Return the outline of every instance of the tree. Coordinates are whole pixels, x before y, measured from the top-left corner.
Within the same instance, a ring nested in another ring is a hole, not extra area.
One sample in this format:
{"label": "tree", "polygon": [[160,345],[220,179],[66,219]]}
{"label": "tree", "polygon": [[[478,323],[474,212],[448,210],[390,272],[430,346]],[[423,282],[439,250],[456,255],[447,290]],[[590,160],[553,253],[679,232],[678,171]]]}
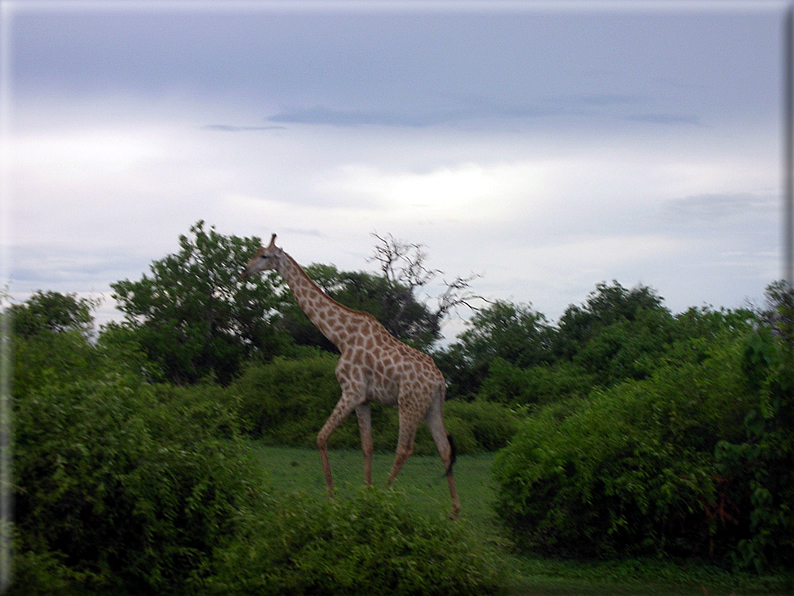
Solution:
{"label": "tree", "polygon": [[[583,305],[568,307],[556,326],[549,324],[543,314],[533,311],[530,305],[499,301],[477,312],[468,323],[468,327],[438,360],[443,371],[451,380],[451,388],[463,395],[471,395],[479,391],[487,377],[493,373],[497,376],[489,386],[487,398],[498,395],[509,401],[519,394],[522,403],[542,398],[549,402],[550,391],[560,390],[560,396],[580,396],[587,393],[587,384],[608,385],[627,378],[644,379],[659,363],[662,355],[675,339],[675,318],[663,305],[663,300],[650,288],[641,285],[629,291],[613,280],[612,284],[599,283]],[[525,374],[520,371],[536,367],[548,367]],[[578,375],[582,382],[572,382]]]}
{"label": "tree", "polygon": [[589,295],[586,303],[581,306],[570,305],[565,311],[559,321],[554,350],[558,357],[570,359],[591,339],[613,324],[624,322],[634,323],[641,311],[663,311],[667,317],[671,317],[670,313],[663,305],[663,299],[656,294],[654,290],[646,286],[640,285],[629,290],[621,286],[618,282],[613,280],[611,286],[603,282],[596,284],[596,290]]}
{"label": "tree", "polygon": [[46,332],[59,333],[69,331],[75,331],[87,338],[93,330],[93,317],[92,312],[98,305],[100,301],[87,298],[79,298],[75,293],[63,294],[51,291],[43,292],[39,290],[32,295],[24,304],[10,306],[9,311],[11,317],[12,333],[18,337],[28,338]]}
{"label": "tree", "polygon": [[469,328],[459,336],[459,340],[472,363],[485,362],[499,358],[523,368],[548,361],[550,356],[550,349],[553,330],[547,323],[544,315],[535,311],[527,304],[517,304],[505,301],[497,301],[488,307],[477,312],[469,322]]}
{"label": "tree", "polygon": [[769,284],[765,290],[766,305],[759,314],[762,321],[771,328],[774,334],[784,340],[789,346],[794,345],[794,289],[791,284],[783,280],[776,280]]}
{"label": "tree", "polygon": [[488,301],[471,291],[470,284],[480,275],[458,276],[451,282],[443,281],[444,289],[436,298],[436,308],[427,307],[426,299],[420,300],[416,295],[443,273],[441,270],[426,268],[427,255],[422,244],[407,243],[390,235],[383,237],[373,233],[378,242],[372,261],[379,263],[382,275],[387,284],[381,298],[384,315],[383,324],[390,332],[417,347],[428,347],[439,338],[442,321],[459,307],[464,306],[474,311],[480,310],[473,304],[477,301]]}
{"label": "tree", "polygon": [[776,567],[791,569],[794,558],[794,519],[791,508],[794,498],[794,341],[792,322],[794,318],[794,294],[790,285],[783,281],[774,281],[766,288],[767,308],[759,312],[755,329],[745,336],[742,367],[747,388],[759,399],[746,410],[743,422],[745,436],[740,440],[719,442],[715,451],[719,471],[725,478],[725,491],[747,512],[742,527],[744,531],[733,558],[736,567],[754,569],[760,573]]}
{"label": "tree", "polygon": [[213,226],[207,231],[202,220],[190,228],[193,237],[179,236],[180,251],[152,263],[149,274],[136,281],[124,280],[111,284],[120,310],[126,314],[124,326],[137,336],[139,344],[149,358],[163,370],[166,378],[178,384],[193,383],[210,373],[215,374],[220,382],[229,383],[244,360],[253,357],[268,359],[278,351],[283,339],[269,322],[281,302],[276,279],[269,275],[242,280],[239,275],[240,267],[261,244],[260,239],[220,235]]}
{"label": "tree", "polygon": [[477,391],[488,373],[491,364],[497,360],[504,361],[516,367],[525,368],[549,361],[552,355],[551,350],[555,330],[547,323],[544,315],[533,310],[530,305],[513,303],[505,301],[497,301],[486,308],[477,311],[469,321],[467,330],[458,336],[458,340],[437,357],[439,365],[450,380],[451,388],[463,395],[471,395]]}

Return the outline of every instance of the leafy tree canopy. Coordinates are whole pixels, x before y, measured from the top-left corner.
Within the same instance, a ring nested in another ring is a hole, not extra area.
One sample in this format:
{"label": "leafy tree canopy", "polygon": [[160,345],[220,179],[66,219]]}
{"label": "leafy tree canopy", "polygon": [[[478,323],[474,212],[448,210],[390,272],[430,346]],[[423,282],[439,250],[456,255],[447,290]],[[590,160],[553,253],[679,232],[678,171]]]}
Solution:
{"label": "leafy tree canopy", "polygon": [[9,311],[12,322],[12,331],[15,336],[27,338],[46,332],[55,332],[76,331],[85,337],[89,336],[93,328],[93,320],[92,311],[98,305],[98,301],[87,298],[79,298],[75,293],[65,294],[49,291],[45,292],[37,291],[23,304],[10,306]]}
{"label": "leafy tree canopy", "polygon": [[275,354],[283,340],[269,322],[281,300],[277,287],[278,281],[272,276],[257,276],[243,281],[239,275],[241,267],[261,244],[260,239],[221,235],[212,227],[207,231],[202,220],[190,228],[191,236],[180,235],[178,252],[152,263],[149,274],[136,281],[124,280],[111,284],[119,309],[126,314],[125,326],[137,336],[140,346],[163,371],[166,378],[178,384],[192,383],[209,374],[214,374],[223,383],[229,382],[244,361],[252,357],[268,359]]}
{"label": "leafy tree canopy", "polygon": [[556,349],[561,356],[571,358],[574,354],[578,345],[595,335],[603,328],[621,321],[634,321],[642,310],[649,311],[664,311],[670,317],[669,311],[663,305],[663,299],[651,288],[641,285],[629,290],[620,285],[617,281],[613,280],[611,284],[603,282],[597,284],[596,289],[581,306],[571,305],[566,309],[558,324],[559,331]]}
{"label": "leafy tree canopy", "polygon": [[501,358],[514,364],[525,367],[548,360],[552,329],[548,324],[544,315],[533,310],[530,305],[513,303],[504,301],[498,301],[474,314],[469,323],[469,328],[459,336],[459,340],[471,360],[475,363]]}
{"label": "leafy tree canopy", "polygon": [[459,335],[457,341],[434,355],[437,363],[449,381],[448,394],[472,397],[479,389],[493,362],[502,361],[516,367],[524,368],[547,362],[551,356],[551,347],[555,329],[548,324],[544,315],[533,310],[530,305],[513,303],[505,301],[498,301],[476,312],[468,322],[466,331]]}
{"label": "leafy tree canopy", "polygon": [[794,287],[784,280],[776,280],[768,285],[765,292],[766,303],[765,307],[760,313],[761,319],[772,328],[774,333],[783,339],[790,347],[794,342]]}

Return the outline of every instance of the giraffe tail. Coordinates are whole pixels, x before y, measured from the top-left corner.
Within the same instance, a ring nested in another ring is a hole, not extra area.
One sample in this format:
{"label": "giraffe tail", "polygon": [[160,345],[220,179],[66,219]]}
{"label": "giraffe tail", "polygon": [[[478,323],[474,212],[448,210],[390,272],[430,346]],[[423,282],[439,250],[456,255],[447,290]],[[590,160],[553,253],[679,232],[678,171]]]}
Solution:
{"label": "giraffe tail", "polygon": [[448,434],[447,433],[447,437],[450,445],[451,452],[450,457],[450,463],[444,475],[448,477],[452,474],[453,467],[456,461],[456,447],[452,435]]}

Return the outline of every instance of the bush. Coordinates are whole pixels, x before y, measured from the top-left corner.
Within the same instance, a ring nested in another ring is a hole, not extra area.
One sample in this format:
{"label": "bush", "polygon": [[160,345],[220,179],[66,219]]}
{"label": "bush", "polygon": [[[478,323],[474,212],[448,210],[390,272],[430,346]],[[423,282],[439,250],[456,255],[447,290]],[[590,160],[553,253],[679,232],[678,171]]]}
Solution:
{"label": "bush", "polygon": [[[339,357],[330,354],[320,354],[298,360],[276,358],[268,365],[250,366],[239,379],[232,384],[230,390],[238,395],[239,415],[243,427],[255,437],[260,438],[271,444],[310,447],[315,445],[316,436],[342,395],[334,370]],[[331,436],[330,447],[348,447],[360,445],[357,424],[346,421]]]}
{"label": "bush", "polygon": [[262,481],[261,470],[239,437],[234,416],[219,402],[198,399],[197,393],[145,385],[132,374],[106,368],[81,367],[75,359],[72,368],[59,379],[59,373],[39,370],[43,379],[34,387],[27,383],[24,393],[14,395],[15,446],[14,491],[17,536],[15,547],[21,561],[16,580],[16,588],[24,592],[51,587],[63,581],[80,581],[103,585],[125,584],[160,591],[201,576],[215,549],[235,533],[240,511],[257,505]]}
{"label": "bush", "polygon": [[709,554],[718,532],[723,531],[728,518],[716,519],[718,487],[713,455],[717,442],[742,436],[742,418],[752,398],[746,390],[741,370],[741,342],[731,340],[712,348],[710,357],[701,363],[659,367],[649,380],[625,382],[605,391],[595,391],[581,403],[547,407],[531,418],[508,447],[497,455],[494,471],[499,487],[498,512],[520,547],[549,554],[575,556],[613,556],[617,554]]}
{"label": "bush", "polygon": [[15,400],[24,399],[32,392],[54,382],[78,381],[86,376],[93,376],[102,363],[102,358],[83,336],[75,332],[53,333],[48,332],[28,339],[13,338],[13,357],[12,392]]}
{"label": "bush", "polygon": [[[445,417],[449,432],[454,436],[459,453],[471,453],[479,451],[496,451],[506,446],[518,430],[518,415],[504,406],[482,400],[476,400],[472,402],[453,401],[447,402],[445,409]],[[455,431],[459,427],[466,427],[474,442],[472,446],[468,447],[462,443]]]}
{"label": "bush", "polygon": [[479,396],[488,401],[516,406],[531,405],[541,406],[566,400],[572,398],[585,398],[595,384],[595,377],[574,363],[562,361],[551,364],[542,364],[523,369],[502,359],[496,359],[490,364],[488,374],[482,385]]}
{"label": "bush", "polygon": [[[334,372],[338,356],[319,354],[302,360],[275,359],[271,364],[250,367],[229,389],[233,396],[228,399],[237,405],[242,426],[246,431],[270,444],[307,447],[314,447],[317,435],[341,396],[341,391]],[[453,435],[459,453],[463,454],[502,448],[516,431],[516,415],[503,406],[478,401],[470,404],[450,400],[445,407],[445,424],[449,433]],[[372,433],[374,446],[377,451],[393,451],[396,447],[398,432],[398,413],[396,408],[373,403],[372,412]],[[330,448],[360,448],[360,437],[356,418],[353,413],[332,434],[329,443]],[[414,453],[424,455],[438,453],[427,427],[421,423],[416,435]]]}
{"label": "bush", "polygon": [[718,443],[715,454],[717,467],[723,481],[723,492],[744,514],[740,520],[739,542],[731,555],[736,568],[753,570],[759,573],[769,570],[794,566],[794,516],[791,509],[794,498],[794,362],[792,358],[792,345],[781,336],[774,338],[770,328],[762,328],[748,336],[743,355],[743,367],[750,386],[761,398],[747,410],[743,421],[744,437],[734,441],[727,439]]}
{"label": "bush", "polygon": [[266,594],[393,594],[418,595],[491,594],[500,592],[504,581],[504,574],[494,553],[477,542],[462,523],[451,524],[447,519],[431,519],[406,510],[403,498],[395,491],[364,488],[351,498],[317,499],[301,495],[292,495],[269,508],[270,514],[260,515],[245,527],[249,530],[219,553],[209,587],[221,593]]}

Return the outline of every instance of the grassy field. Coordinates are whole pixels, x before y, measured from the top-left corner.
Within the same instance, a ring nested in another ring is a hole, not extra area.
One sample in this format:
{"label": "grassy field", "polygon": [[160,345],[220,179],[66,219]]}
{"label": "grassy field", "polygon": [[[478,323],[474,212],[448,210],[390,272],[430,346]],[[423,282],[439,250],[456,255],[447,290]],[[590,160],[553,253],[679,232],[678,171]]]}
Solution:
{"label": "grassy field", "polygon": [[[687,562],[676,564],[653,559],[603,562],[575,562],[526,557],[512,553],[509,541],[504,538],[491,506],[495,495],[495,487],[490,471],[494,457],[493,453],[474,456],[460,456],[454,470],[463,509],[458,523],[467,524],[474,533],[481,537],[484,545],[497,549],[511,575],[511,593],[521,595],[557,595],[562,596],[611,594],[668,596],[738,596],[755,594],[788,593],[781,578],[758,579],[747,576],[735,576],[706,564]],[[316,450],[264,446],[253,442],[252,447],[260,458],[270,477],[273,490],[285,493],[306,492],[320,496],[326,494],[319,456]],[[446,517],[451,511],[447,483],[443,475],[443,466],[439,457],[414,456],[407,461],[392,488],[404,496],[406,506],[420,515]],[[363,458],[360,451],[337,450],[329,453],[338,498],[344,498],[363,483]],[[393,460],[393,454],[375,454],[373,466],[373,484],[383,487]]]}

